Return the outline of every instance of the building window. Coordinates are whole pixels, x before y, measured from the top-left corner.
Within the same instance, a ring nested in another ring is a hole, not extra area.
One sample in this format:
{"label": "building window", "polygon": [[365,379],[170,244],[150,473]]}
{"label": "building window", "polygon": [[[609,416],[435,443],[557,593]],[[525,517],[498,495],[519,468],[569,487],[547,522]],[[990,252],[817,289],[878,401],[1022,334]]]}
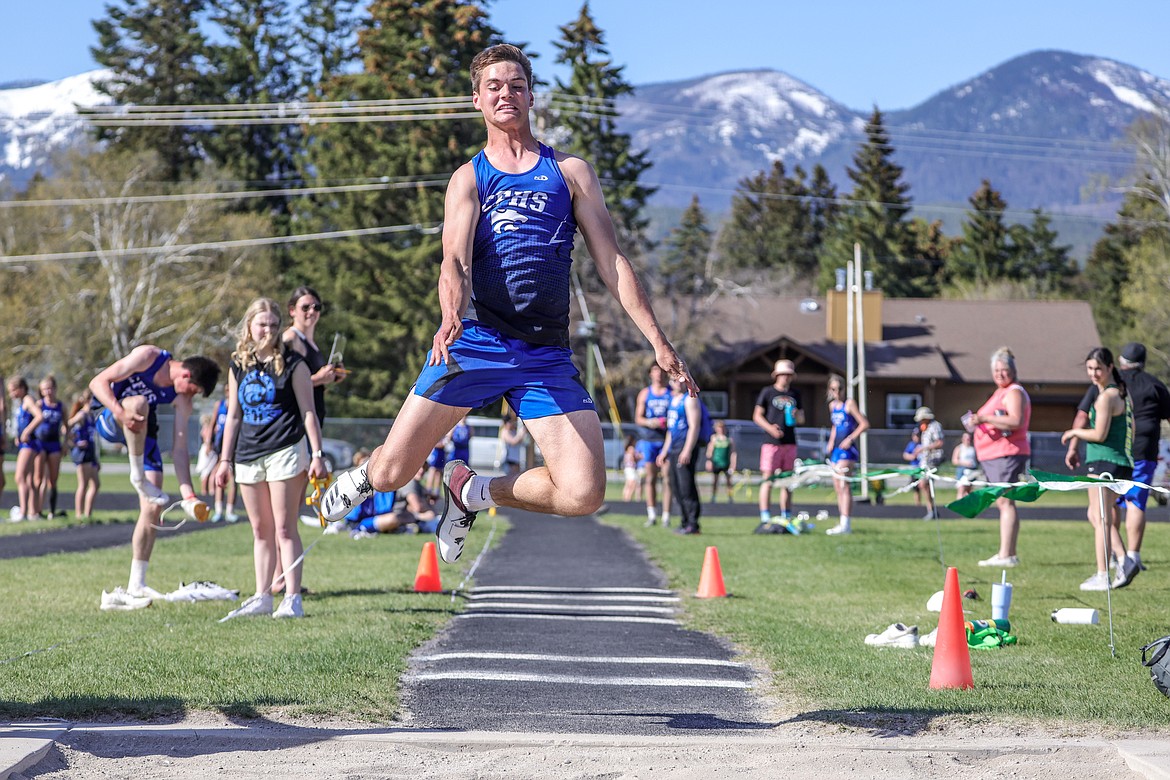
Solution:
{"label": "building window", "polygon": [[922,404],[921,394],[893,393],[887,395],[886,408],[886,423],[888,428],[914,428],[914,416],[916,411]]}

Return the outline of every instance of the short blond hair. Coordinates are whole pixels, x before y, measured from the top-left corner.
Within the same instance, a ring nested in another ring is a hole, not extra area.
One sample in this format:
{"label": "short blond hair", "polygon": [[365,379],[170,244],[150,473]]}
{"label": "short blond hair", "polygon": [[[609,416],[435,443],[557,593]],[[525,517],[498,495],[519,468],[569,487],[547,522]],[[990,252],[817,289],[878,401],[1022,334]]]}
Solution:
{"label": "short blond hair", "polygon": [[470,69],[470,74],[474,93],[478,93],[483,73],[489,66],[502,62],[514,62],[520,65],[525,75],[529,91],[533,85],[533,75],[531,63],[529,59],[520,48],[510,44],[498,44],[483,50],[474,57]]}

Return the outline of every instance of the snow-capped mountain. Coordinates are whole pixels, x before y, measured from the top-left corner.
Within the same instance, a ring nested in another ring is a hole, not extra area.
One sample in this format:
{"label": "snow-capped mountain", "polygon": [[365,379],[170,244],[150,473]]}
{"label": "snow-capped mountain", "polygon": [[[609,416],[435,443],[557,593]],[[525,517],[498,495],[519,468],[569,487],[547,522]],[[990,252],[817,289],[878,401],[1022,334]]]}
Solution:
{"label": "snow-capped mountain", "polygon": [[44,166],[54,150],[74,143],[83,131],[83,121],[76,112],[76,106],[87,107],[108,103],[109,99],[94,88],[93,82],[108,77],[108,71],[96,70],[53,82],[0,90],[0,181],[20,186],[38,169]]}
{"label": "snow-capped mountain", "polygon": [[[1128,125],[1157,106],[1170,107],[1170,81],[1117,61],[1057,51],[1039,51],[1015,58],[904,111],[883,111],[897,162],[904,167],[915,205],[965,203],[987,177],[1014,209],[1042,207],[1052,210],[1113,209],[1097,203],[1099,193],[1087,193],[1090,183],[1104,175],[1122,177],[1133,162],[1132,153],[1118,145]],[[661,205],[683,205],[697,192],[706,208],[721,210],[739,181],[781,159],[788,168],[822,163],[842,193],[853,187],[844,172],[859,144],[871,109],[851,110],[798,79],[776,71],[748,71],[645,86],[620,101],[620,129],[631,134],[637,147],[648,149],[654,166],[645,176],[647,182],[662,185],[655,202]]]}

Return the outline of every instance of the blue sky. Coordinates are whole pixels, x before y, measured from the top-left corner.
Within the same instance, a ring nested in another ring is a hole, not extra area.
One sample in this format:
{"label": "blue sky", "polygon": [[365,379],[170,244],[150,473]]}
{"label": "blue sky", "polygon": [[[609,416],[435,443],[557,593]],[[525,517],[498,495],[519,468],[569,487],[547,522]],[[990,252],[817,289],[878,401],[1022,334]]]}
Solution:
{"label": "blue sky", "polygon": [[[626,66],[626,79],[635,84],[675,80],[736,69],[771,68],[788,72],[853,108],[867,109],[875,103],[886,110],[905,108],[1015,56],[1038,49],[1052,48],[1113,58],[1170,79],[1170,51],[1165,34],[1170,27],[1170,3],[1165,0],[986,0],[976,3],[947,0],[897,0],[885,4],[850,0],[718,0],[591,0],[591,12],[604,31],[615,62]],[[97,41],[88,20],[104,15],[105,0],[5,0],[0,29],[0,82],[22,79],[56,79],[95,68],[88,49]],[[494,23],[511,41],[525,41],[544,56],[535,63],[539,75],[547,79],[557,74],[552,62],[558,27],[577,18],[581,0],[497,0],[488,6]]]}

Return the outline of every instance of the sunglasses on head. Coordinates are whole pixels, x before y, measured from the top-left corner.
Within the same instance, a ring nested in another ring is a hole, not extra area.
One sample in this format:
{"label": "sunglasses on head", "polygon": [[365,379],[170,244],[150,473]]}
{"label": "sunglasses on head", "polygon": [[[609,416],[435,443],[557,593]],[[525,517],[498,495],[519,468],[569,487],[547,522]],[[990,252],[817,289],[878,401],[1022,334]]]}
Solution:
{"label": "sunglasses on head", "polygon": [[303,304],[299,307],[302,312],[317,311],[321,311],[323,307],[321,303],[312,303],[308,304]]}

